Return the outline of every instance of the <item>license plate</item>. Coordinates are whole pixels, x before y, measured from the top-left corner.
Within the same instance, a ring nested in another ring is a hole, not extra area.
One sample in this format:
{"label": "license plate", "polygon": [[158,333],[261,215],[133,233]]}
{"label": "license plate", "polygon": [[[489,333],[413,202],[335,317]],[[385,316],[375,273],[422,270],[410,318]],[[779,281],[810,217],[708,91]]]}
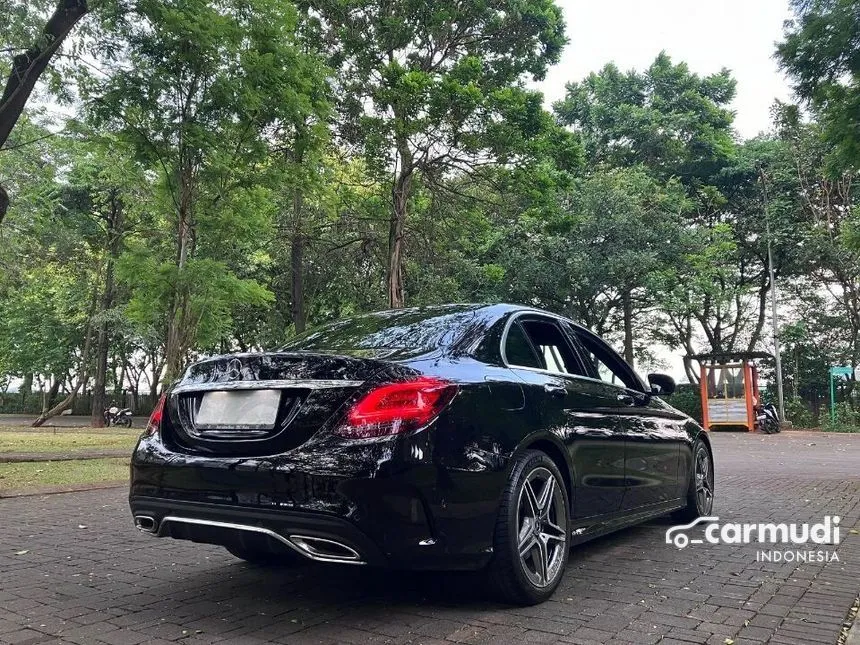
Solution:
{"label": "license plate", "polygon": [[279,406],[281,392],[277,390],[248,390],[244,391],[223,391],[205,392],[195,419],[195,427],[200,430],[239,429],[270,430],[274,428]]}

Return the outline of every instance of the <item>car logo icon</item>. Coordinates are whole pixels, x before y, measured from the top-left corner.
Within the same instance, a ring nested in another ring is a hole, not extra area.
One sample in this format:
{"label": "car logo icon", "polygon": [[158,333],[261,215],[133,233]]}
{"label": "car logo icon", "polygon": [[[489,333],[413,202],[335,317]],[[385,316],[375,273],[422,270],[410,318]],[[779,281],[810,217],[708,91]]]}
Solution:
{"label": "car logo icon", "polygon": [[242,363],[237,359],[235,358],[230,360],[227,367],[227,375],[230,380],[239,380],[242,376]]}
{"label": "car logo icon", "polygon": [[683,549],[690,544],[700,544],[704,541],[701,539],[692,539],[684,532],[698,524],[718,522],[720,517],[710,516],[700,517],[689,523],[684,525],[671,526],[666,532],[665,540],[666,544],[672,544],[679,549]]}

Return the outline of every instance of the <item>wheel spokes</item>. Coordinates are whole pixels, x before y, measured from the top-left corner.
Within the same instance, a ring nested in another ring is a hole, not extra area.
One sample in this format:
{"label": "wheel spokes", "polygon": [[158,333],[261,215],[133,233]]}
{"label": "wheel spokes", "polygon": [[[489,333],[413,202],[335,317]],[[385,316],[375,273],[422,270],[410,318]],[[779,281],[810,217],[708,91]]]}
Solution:
{"label": "wheel spokes", "polygon": [[527,515],[533,519],[536,519],[540,513],[538,501],[530,481],[526,480],[523,490],[523,494],[527,500],[528,508],[523,510]]}
{"label": "wheel spokes", "polygon": [[538,506],[538,513],[541,518],[545,518],[549,515],[554,497],[556,483],[554,477],[549,477],[546,481],[541,492],[540,498],[537,500]]}
{"label": "wheel spokes", "polygon": [[549,521],[543,523],[543,529],[540,534],[547,542],[551,540],[563,543],[566,541],[566,532],[564,529],[553,522]]}
{"label": "wheel spokes", "polygon": [[542,587],[549,585],[557,575],[567,540],[567,511],[564,505],[564,497],[557,479],[547,468],[539,467],[529,473],[522,485],[518,510],[518,523],[517,546],[524,572],[535,585]]}
{"label": "wheel spokes", "polygon": [[696,462],[695,481],[697,498],[700,506],[700,510],[704,512],[710,512],[710,505],[713,498],[713,484],[710,478],[710,462],[708,456],[703,451],[697,455]]}
{"label": "wheel spokes", "polygon": [[535,558],[536,572],[537,573],[541,584],[546,585],[548,582],[548,573],[550,562],[550,551],[546,542],[539,537],[536,541],[537,550],[537,554]]}
{"label": "wheel spokes", "polygon": [[528,556],[530,550],[534,547],[534,543],[536,538],[535,533],[535,528],[534,519],[529,523],[528,518],[524,518],[523,524],[520,528],[518,536],[518,547],[520,555],[523,558]]}

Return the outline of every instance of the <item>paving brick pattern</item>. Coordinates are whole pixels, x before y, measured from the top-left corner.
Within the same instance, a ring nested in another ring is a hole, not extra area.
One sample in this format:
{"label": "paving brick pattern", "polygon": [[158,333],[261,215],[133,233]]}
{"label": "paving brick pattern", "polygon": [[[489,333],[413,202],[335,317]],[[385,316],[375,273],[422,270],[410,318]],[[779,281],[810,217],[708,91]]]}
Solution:
{"label": "paving brick pattern", "polygon": [[835,643],[845,617],[860,588],[860,535],[848,532],[860,521],[860,436],[784,433],[774,436],[714,434],[717,469],[717,503],[714,511],[724,521],[820,521],[826,513],[842,515],[843,539],[836,551],[840,562],[799,564],[757,562],[755,545],[692,545],[681,551],[663,543],[668,522],[663,520],[614,534],[574,549],[562,586],[551,601],[529,609],[506,606],[487,599],[479,575],[417,574],[314,565],[270,570],[245,565],[217,547],[150,538],[133,530],[122,489],[0,500],[0,642],[12,644],[60,643],[130,645],[141,643],[379,643],[432,645],[446,643],[727,643]]}

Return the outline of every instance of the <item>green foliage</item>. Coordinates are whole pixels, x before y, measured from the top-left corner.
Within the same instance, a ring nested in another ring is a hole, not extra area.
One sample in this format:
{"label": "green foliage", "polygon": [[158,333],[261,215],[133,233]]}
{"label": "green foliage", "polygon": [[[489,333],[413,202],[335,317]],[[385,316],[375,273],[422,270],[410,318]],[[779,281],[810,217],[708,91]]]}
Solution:
{"label": "green foliage", "polygon": [[194,334],[192,345],[205,349],[217,347],[221,340],[234,328],[233,313],[235,309],[244,306],[263,306],[272,301],[273,295],[256,281],[237,278],[224,263],[209,259],[190,260],[181,272],[172,262],[159,262],[147,253],[145,248],[137,246],[121,257],[117,276],[130,288],[132,295],[126,309],[126,315],[142,335],[157,334],[157,330],[165,325],[172,294],[187,292],[189,300],[184,312],[186,317],[183,327]]}
{"label": "green foliage", "polygon": [[809,428],[814,427],[815,423],[813,415],[805,401],[799,397],[790,397],[785,399],[784,403],[786,418],[792,423],[795,428]]}
{"label": "green foliage", "polygon": [[429,4],[408,0],[382,4],[371,0],[326,0],[306,3],[308,12],[319,19],[315,23],[329,48],[332,66],[343,71],[338,77],[346,135],[363,146],[370,162],[384,170],[390,163],[392,153],[413,137],[419,140],[407,144],[422,166],[466,167],[476,154],[489,149],[501,158],[518,151],[521,143],[540,133],[545,126],[540,94],[526,91],[519,82],[525,74],[542,79],[549,64],[556,62],[566,41],[560,9],[550,0],[505,3]]}
{"label": "green foliage", "polygon": [[731,129],[733,115],[728,106],[735,94],[735,82],[727,70],[702,78],[691,72],[685,63],[674,64],[666,53],[662,52],[645,72],[630,71],[623,74],[612,62],[580,82],[568,83],[565,99],[555,104],[554,109],[562,123],[575,127],[582,135],[590,162],[614,166],[645,165],[661,178],[679,177],[686,185],[696,185],[715,174],[731,155],[734,147]]}
{"label": "green foliage", "polygon": [[823,421],[821,425],[823,430],[830,432],[836,432],[847,433],[860,432],[860,411],[855,410],[849,402],[845,401],[843,402],[837,402],[835,409],[835,419],[831,416],[829,408],[826,412],[822,411],[821,416]]}
{"label": "green foliage", "polygon": [[90,293],[87,276],[78,274],[73,267],[56,264],[46,264],[21,276],[22,283],[4,294],[3,315],[0,319],[0,354],[7,370],[16,375],[31,373],[50,375],[64,374],[74,367],[87,321],[87,309]]}
{"label": "green foliage", "polygon": [[317,57],[305,53],[296,43],[296,13],[291,3],[281,0],[263,0],[214,3],[203,0],[164,2],[140,0],[105,18],[106,52],[127,62],[110,76],[84,87],[93,100],[93,116],[98,124],[116,129],[142,162],[158,170],[161,195],[154,222],[163,233],[136,238],[134,251],[124,258],[119,277],[132,292],[128,316],[145,338],[160,338],[165,347],[168,380],[177,376],[188,350],[220,344],[232,326],[232,312],[269,303],[273,295],[253,279],[254,265],[268,262],[260,237],[269,238],[277,208],[271,195],[270,142],[288,136],[285,145],[300,145],[315,133],[313,122],[326,117],[328,106],[323,66]]}
{"label": "green foliage", "polygon": [[553,147],[557,161],[574,165],[578,160],[578,147],[573,136],[558,129],[543,108],[541,94],[525,88],[525,78],[542,79],[549,64],[556,62],[566,41],[561,11],[552,0],[537,0],[464,3],[358,0],[307,0],[300,5],[308,13],[310,28],[326,43],[332,68],[338,71],[337,82],[344,139],[360,147],[375,180],[391,182],[387,279],[389,300],[392,306],[402,306],[405,298],[403,248],[409,211],[414,212],[419,183],[433,191],[444,190],[447,175],[473,175],[491,162],[523,166]]}
{"label": "green foliage", "polygon": [[777,47],[777,56],[781,65],[794,81],[795,92],[819,114],[826,138],[832,147],[831,161],[838,166],[860,168],[860,134],[857,127],[857,116],[860,112],[860,11],[856,0],[792,0],[792,6],[797,17],[786,25],[785,40]]}
{"label": "green foliage", "polygon": [[[2,40],[0,40],[0,73],[4,87],[6,77],[12,68],[12,58],[35,46],[44,47],[49,44],[43,31],[48,20],[58,5],[58,0],[0,0],[0,14],[3,18],[4,27]],[[63,41],[61,52],[68,54],[68,58],[54,57],[46,71],[39,79],[46,89],[61,100],[70,100],[73,95],[69,76],[77,69],[75,58],[84,52],[86,40],[91,31],[85,24],[75,31],[78,38],[68,38]],[[114,0],[89,0],[90,8],[98,11]]]}
{"label": "green foliage", "polygon": [[[836,0],[803,1],[779,55],[813,109],[807,122],[797,106],[776,104],[773,133],[740,142],[732,130],[734,81],[726,70],[703,77],[663,53],[645,70],[620,71],[614,64],[569,85],[551,113],[528,82],[543,78],[566,42],[561,10],[552,0],[485,3],[347,0],[137,0],[93,0],[92,13],[65,47],[101,71],[74,75],[83,100],[62,129],[35,108],[25,113],[0,155],[0,183],[10,192],[11,206],[0,233],[0,390],[17,377],[32,379],[36,392],[6,403],[36,405],[51,382],[66,390],[88,368],[81,359],[87,339],[108,336],[107,388],[156,395],[163,376],[173,379],[186,361],[207,353],[281,346],[298,328],[400,302],[515,301],[563,313],[600,332],[642,364],[662,360],[660,343],[679,353],[769,348],[767,250],[772,252],[781,298],[783,362],[790,419],[805,424],[827,395],[829,365],[860,365],[860,215],[853,144],[856,24],[845,19],[853,3]],[[15,17],[7,38],[14,49],[36,38],[53,2],[0,0],[0,9]],[[667,400],[696,417],[701,414],[698,390],[684,387]],[[75,60],[63,58],[51,78],[61,97]]]}
{"label": "green foliage", "polygon": [[671,395],[662,397],[669,404],[687,414],[701,423],[702,421],[702,413],[701,396],[697,387],[682,386]]}

